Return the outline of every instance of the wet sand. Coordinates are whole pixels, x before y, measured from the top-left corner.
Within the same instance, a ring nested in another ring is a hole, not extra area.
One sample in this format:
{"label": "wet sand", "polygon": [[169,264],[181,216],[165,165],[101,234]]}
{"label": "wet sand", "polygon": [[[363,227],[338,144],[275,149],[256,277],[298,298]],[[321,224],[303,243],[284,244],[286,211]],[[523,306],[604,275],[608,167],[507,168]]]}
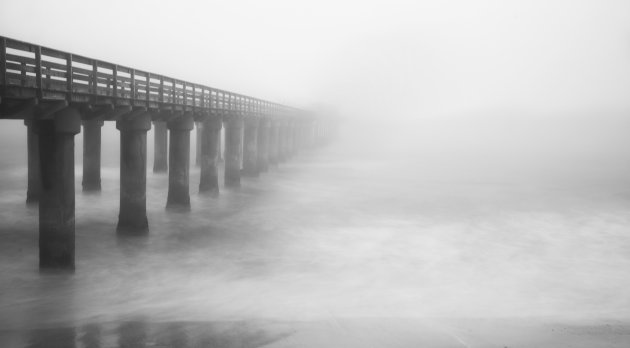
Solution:
{"label": "wet sand", "polygon": [[212,348],[288,348],[292,347],[307,348],[331,347],[348,348],[415,348],[419,347],[442,348],[553,348],[562,347],[585,348],[624,348],[630,346],[630,320],[603,320],[597,321],[553,320],[537,318],[523,319],[427,319],[361,318],[330,319],[315,321],[289,322],[266,320],[211,322],[176,322],[156,323],[137,318],[133,320],[103,323],[88,323],[78,326],[37,328],[27,331],[14,331],[0,330],[0,347],[62,348],[88,348],[103,347],[138,348],[150,347],[179,348],[207,347]]}

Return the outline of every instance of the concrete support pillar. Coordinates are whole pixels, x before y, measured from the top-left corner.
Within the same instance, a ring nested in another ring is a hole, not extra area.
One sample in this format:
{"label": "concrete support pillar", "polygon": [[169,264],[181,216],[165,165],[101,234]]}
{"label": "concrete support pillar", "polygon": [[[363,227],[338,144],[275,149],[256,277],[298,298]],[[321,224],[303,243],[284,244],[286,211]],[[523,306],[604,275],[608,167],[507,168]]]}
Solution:
{"label": "concrete support pillar", "polygon": [[170,209],[177,209],[190,210],[189,180],[190,156],[190,132],[194,127],[194,122],[191,115],[184,115],[173,120],[168,123],[169,135],[169,181],[167,203],[166,207]]}
{"label": "concrete support pillar", "polygon": [[261,118],[259,124],[258,130],[257,157],[257,167],[259,172],[265,172],[268,170],[269,152],[269,130],[270,124],[268,120],[264,118]]}
{"label": "concrete support pillar", "polygon": [[41,186],[39,208],[39,260],[40,268],[63,269],[75,269],[75,214],[74,159],[74,136],[81,130],[81,118],[77,109],[67,108],[56,113],[52,119],[35,121],[39,138],[40,167],[41,171]]}
{"label": "concrete support pillar", "polygon": [[168,167],[167,153],[167,129],[166,122],[162,121],[154,121],[154,154],[153,173],[166,172]]}
{"label": "concrete support pillar", "polygon": [[90,120],[88,121],[83,121],[83,176],[82,183],[83,191],[101,191],[101,128],[104,123],[102,120]]}
{"label": "concrete support pillar", "polygon": [[246,176],[257,176],[259,173],[257,165],[258,163],[258,135],[259,119],[255,116],[247,116],[244,121],[244,139],[243,168],[242,173]]}
{"label": "concrete support pillar", "polygon": [[194,122],[196,133],[196,139],[195,144],[196,142],[195,151],[195,164],[198,168],[201,164],[201,155],[202,139],[201,141],[203,129],[202,131],[203,126],[202,122],[198,121]]}
{"label": "concrete support pillar", "polygon": [[241,115],[232,114],[227,117],[225,123],[226,129],[225,133],[226,137],[225,142],[225,173],[224,178],[225,186],[230,187],[240,187],[241,151],[242,145],[243,123],[243,119]]}
{"label": "concrete support pillar", "polygon": [[41,187],[40,166],[39,146],[38,135],[34,130],[35,126],[33,121],[29,120],[25,120],[24,123],[27,127],[27,161],[28,169],[27,194],[26,203],[29,204],[37,203],[39,200],[39,196]]}
{"label": "concrete support pillar", "polygon": [[146,211],[146,150],[147,146],[146,139],[146,133],[151,127],[151,118],[147,112],[130,119],[123,118],[117,122],[116,126],[120,133],[120,204],[119,219],[117,229],[119,233],[128,234],[142,234],[148,232],[148,223]]}
{"label": "concrete support pillar", "polygon": [[220,138],[222,126],[222,119],[218,116],[211,116],[204,121],[203,130],[201,138],[202,142],[201,149],[201,167],[199,191],[201,193],[209,193],[214,196],[217,196],[219,192],[219,183],[218,166],[220,146]]}

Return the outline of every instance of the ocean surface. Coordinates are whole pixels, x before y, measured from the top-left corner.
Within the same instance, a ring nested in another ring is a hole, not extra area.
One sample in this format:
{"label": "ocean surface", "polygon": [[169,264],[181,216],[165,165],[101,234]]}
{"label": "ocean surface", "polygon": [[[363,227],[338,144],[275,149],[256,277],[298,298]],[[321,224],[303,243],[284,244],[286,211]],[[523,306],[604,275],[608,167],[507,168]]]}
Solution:
{"label": "ocean surface", "polygon": [[451,128],[438,140],[431,129],[397,130],[398,135],[377,127],[355,135],[343,133],[330,145],[305,151],[256,178],[244,178],[240,190],[223,189],[218,199],[198,194],[199,171],[191,157],[191,212],[165,211],[168,175],[152,173],[152,151],[149,145],[147,184],[147,205],[150,230],[148,237],[124,238],[116,235],[119,195],[118,142],[113,123],[104,126],[102,192],[88,195],[81,192],[81,136],[76,136],[76,271],[72,273],[39,273],[37,262],[38,209],[25,204],[26,184],[25,127],[16,121],[3,121],[0,160],[0,347],[19,347],[481,347],[544,346],[630,347],[630,166],[625,129],[598,137],[582,137],[597,131],[585,126],[550,147],[541,133],[524,143],[502,133],[501,140],[488,135],[468,137]]}

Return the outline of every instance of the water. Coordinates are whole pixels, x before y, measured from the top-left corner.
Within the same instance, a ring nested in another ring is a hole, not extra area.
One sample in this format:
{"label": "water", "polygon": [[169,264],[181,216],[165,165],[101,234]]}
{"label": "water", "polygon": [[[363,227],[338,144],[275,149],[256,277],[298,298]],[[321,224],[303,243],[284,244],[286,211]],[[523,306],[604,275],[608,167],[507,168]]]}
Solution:
{"label": "water", "polygon": [[[105,127],[102,193],[82,194],[80,163],[76,169],[76,272],[72,274],[40,273],[37,268],[37,208],[25,206],[26,174],[24,151],[19,145],[3,153],[0,181],[0,343],[4,346],[69,346],[74,341],[79,346],[194,346],[255,347],[305,336],[296,346],[307,346],[342,326],[341,336],[369,336],[374,327],[390,327],[391,337],[423,332],[418,326],[434,328],[422,334],[425,339],[433,332],[448,331],[447,346],[466,346],[475,339],[456,332],[459,324],[435,324],[448,318],[479,318],[514,321],[545,317],[535,323],[571,323],[581,320],[615,322],[620,346],[630,341],[630,328],[624,324],[630,316],[630,233],[630,188],[625,167],[614,171],[599,157],[601,168],[595,171],[588,163],[555,166],[551,155],[541,167],[516,161],[497,167],[484,164],[502,162],[494,151],[472,152],[455,160],[446,160],[449,150],[438,141],[413,143],[408,136],[386,144],[357,138],[342,139],[337,144],[302,154],[256,179],[244,179],[242,189],[222,191],[219,199],[198,195],[199,170],[191,170],[191,213],[165,211],[168,175],[148,173],[147,201],[150,235],[146,238],[119,238],[115,232],[118,210],[117,143],[111,125]],[[26,139],[15,136],[4,143],[18,144]],[[81,142],[77,136],[77,160],[81,155]],[[406,320],[419,320],[412,331]],[[323,321],[324,326],[300,326]],[[353,346],[328,342],[328,346]],[[517,325],[519,332],[530,332]]]}

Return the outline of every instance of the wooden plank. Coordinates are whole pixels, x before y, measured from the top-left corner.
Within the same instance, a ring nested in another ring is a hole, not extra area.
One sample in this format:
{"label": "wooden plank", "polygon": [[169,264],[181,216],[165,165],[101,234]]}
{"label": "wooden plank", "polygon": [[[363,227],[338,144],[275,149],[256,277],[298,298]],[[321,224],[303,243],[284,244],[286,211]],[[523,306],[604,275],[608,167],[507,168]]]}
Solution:
{"label": "wooden plank", "polygon": [[98,61],[98,60],[94,62],[97,66],[105,69],[112,70],[113,72],[113,70],[116,65],[114,64],[102,61]]}
{"label": "wooden plank", "polygon": [[41,47],[41,52],[43,55],[51,57],[65,60],[66,58],[66,53],[59,51],[50,49],[45,47]]}
{"label": "wooden plank", "polygon": [[84,85],[78,84],[75,83],[73,86],[73,93],[81,93],[88,94],[90,93],[90,89],[88,85]]}
{"label": "wooden plank", "polygon": [[20,72],[30,72],[34,73],[36,72],[36,68],[34,66],[24,65],[21,63],[10,62],[6,62],[5,67],[6,70],[15,70]]}
{"label": "wooden plank", "polygon": [[113,80],[113,75],[100,72],[97,72],[97,75],[96,75],[99,80]]}
{"label": "wooden plank", "polygon": [[112,76],[100,77],[99,75],[97,78],[97,84],[109,85],[112,84],[113,80]]}
{"label": "wooden plank", "polygon": [[93,59],[92,59],[77,55],[73,55],[73,59],[75,62],[87,65],[93,65]]}
{"label": "wooden plank", "polygon": [[5,42],[7,42],[7,46],[6,47],[13,49],[30,52],[33,52],[33,45],[24,42],[11,39],[9,39]]}
{"label": "wooden plank", "polygon": [[66,65],[65,64],[61,64],[54,62],[48,61],[44,59],[42,59],[41,62],[42,66],[47,67],[58,69],[64,71],[65,71],[66,67]]}
{"label": "wooden plank", "polygon": [[89,76],[81,75],[74,74],[72,79],[73,83],[80,83],[89,84],[91,80],[91,79]]}
{"label": "wooden plank", "polygon": [[10,53],[6,53],[5,56],[7,61],[10,61],[24,63],[28,64],[35,65],[35,59],[33,58],[23,56],[15,55]]}
{"label": "wooden plank", "polygon": [[127,67],[116,65],[117,74],[118,73],[123,73],[130,74],[130,72],[132,69]]}
{"label": "wooden plank", "polygon": [[118,70],[117,72],[117,81],[121,81],[123,82],[130,83],[131,81],[131,77],[123,75],[122,76]]}
{"label": "wooden plank", "polygon": [[76,75],[78,73],[88,76],[91,76],[92,72],[92,70],[90,70],[82,68],[77,67],[73,67],[73,71],[75,74]]}
{"label": "wooden plank", "polygon": [[21,73],[16,73],[9,71],[7,71],[6,74],[6,85],[21,85],[22,81]]}
{"label": "wooden plank", "polygon": [[[150,73],[139,70],[135,70],[134,68],[135,75],[136,77],[143,78],[148,78],[146,77],[150,75]],[[138,80],[142,80],[144,79],[140,79]]]}

